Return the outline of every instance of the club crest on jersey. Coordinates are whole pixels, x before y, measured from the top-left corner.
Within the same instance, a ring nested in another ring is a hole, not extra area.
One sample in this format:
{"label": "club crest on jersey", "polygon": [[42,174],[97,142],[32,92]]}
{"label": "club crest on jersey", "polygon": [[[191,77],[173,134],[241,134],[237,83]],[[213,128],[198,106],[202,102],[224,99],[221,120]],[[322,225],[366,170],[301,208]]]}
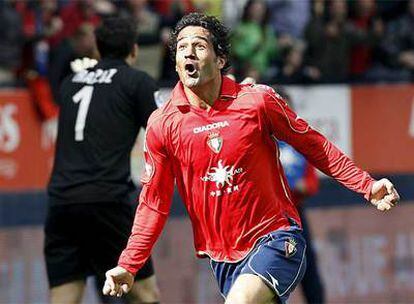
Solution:
{"label": "club crest on jersey", "polygon": [[210,133],[207,140],[207,143],[209,147],[213,152],[217,154],[220,152],[223,145],[223,140],[218,132],[212,132],[214,133]]}
{"label": "club crest on jersey", "polygon": [[297,248],[296,247],[297,243],[293,238],[289,238],[289,239],[285,241],[285,256],[288,257],[288,258],[293,256],[297,252]]}

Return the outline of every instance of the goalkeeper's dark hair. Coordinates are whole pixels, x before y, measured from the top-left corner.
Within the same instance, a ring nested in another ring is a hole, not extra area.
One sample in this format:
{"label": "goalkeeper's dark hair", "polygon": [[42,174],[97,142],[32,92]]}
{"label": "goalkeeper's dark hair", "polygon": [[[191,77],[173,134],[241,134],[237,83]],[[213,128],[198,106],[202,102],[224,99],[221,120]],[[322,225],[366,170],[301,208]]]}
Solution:
{"label": "goalkeeper's dark hair", "polygon": [[102,58],[124,59],[130,54],[137,40],[137,36],[138,36],[136,24],[129,18],[113,17],[109,17],[104,19],[100,25],[95,31],[96,44],[99,52]]}
{"label": "goalkeeper's dark hair", "polygon": [[230,62],[229,57],[230,49],[229,32],[228,28],[223,25],[216,17],[212,16],[208,16],[204,14],[200,13],[191,13],[186,15],[177,23],[175,27],[171,32],[169,42],[169,47],[172,58],[175,61],[177,42],[178,35],[181,30],[188,26],[199,26],[209,31],[214,49],[217,56],[224,58],[226,63],[221,71],[222,74],[226,73],[230,67]]}

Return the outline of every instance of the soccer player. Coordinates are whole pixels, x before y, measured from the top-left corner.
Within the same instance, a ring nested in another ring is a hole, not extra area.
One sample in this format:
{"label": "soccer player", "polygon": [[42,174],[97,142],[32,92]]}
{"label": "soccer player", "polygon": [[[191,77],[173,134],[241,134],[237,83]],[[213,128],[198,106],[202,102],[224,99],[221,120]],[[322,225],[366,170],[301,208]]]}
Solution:
{"label": "soccer player", "polygon": [[381,210],[386,211],[396,204],[399,197],[391,182],[386,179],[376,181],[367,173],[361,170],[322,135],[313,129],[293,112],[273,89],[262,85],[239,85],[223,75],[229,66],[228,56],[229,52],[228,31],[216,18],[197,13],[185,15],[176,26],[171,35],[171,46],[180,80],[174,89],[170,99],[164,106],[153,113],[148,122],[145,147],[146,172],[142,181],[144,184],[131,235],[126,248],[121,255],[117,266],[106,273],[106,281],[103,288],[104,294],[121,296],[129,290],[135,274],[146,261],[156,240],[160,234],[168,216],[175,182],[192,221],[196,253],[200,257],[208,257],[221,292],[227,303],[284,303],[305,272],[305,243],[301,234],[301,224],[277,155],[278,151],[274,139],[282,140],[290,144],[307,157],[312,164],[350,189],[362,194]]}
{"label": "soccer player", "polygon": [[[149,116],[157,108],[154,95],[158,89],[155,83],[146,73],[129,67],[136,61],[138,49],[136,42],[137,36],[135,24],[128,19],[108,18],[94,32],[101,59],[96,66],[69,76],[62,83],[59,100],[60,106],[58,134],[54,166],[48,188],[49,199],[48,214],[45,226],[45,255],[50,291],[51,303],[80,303],[87,275],[93,275],[104,282],[106,270],[117,265],[117,261],[122,249],[126,246],[134,218],[134,212],[128,203],[130,195],[134,188],[130,175],[130,154],[140,128],[145,127]],[[136,284],[132,285],[131,301],[137,303],[154,303],[160,301],[151,259],[147,259],[136,277]]]}

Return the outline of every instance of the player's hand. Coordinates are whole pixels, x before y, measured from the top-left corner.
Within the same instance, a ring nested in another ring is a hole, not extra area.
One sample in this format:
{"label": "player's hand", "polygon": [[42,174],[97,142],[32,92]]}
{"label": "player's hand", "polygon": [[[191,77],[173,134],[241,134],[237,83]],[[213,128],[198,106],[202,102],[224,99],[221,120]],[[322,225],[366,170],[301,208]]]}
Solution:
{"label": "player's hand", "polygon": [[400,199],[400,197],[393,184],[389,180],[384,178],[375,182],[371,190],[370,201],[373,205],[377,207],[378,210],[383,211],[388,211],[398,203]]}
{"label": "player's hand", "polygon": [[43,122],[41,128],[41,144],[42,148],[47,149],[51,147],[55,144],[57,136],[58,122],[58,121],[57,117],[53,117]]}
{"label": "player's hand", "polygon": [[103,289],[103,294],[106,295],[121,297],[124,294],[128,293],[132,287],[134,280],[134,276],[129,272],[125,269],[119,266],[118,266],[106,272],[106,278]]}

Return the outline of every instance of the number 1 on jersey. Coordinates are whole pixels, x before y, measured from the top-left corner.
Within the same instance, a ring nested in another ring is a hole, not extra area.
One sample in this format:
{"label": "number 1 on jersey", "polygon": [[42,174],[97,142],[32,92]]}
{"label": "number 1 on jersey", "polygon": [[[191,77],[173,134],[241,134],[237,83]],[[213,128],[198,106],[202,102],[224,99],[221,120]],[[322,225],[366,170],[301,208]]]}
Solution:
{"label": "number 1 on jersey", "polygon": [[79,103],[78,111],[76,120],[75,125],[75,141],[84,141],[84,131],[87,113],[88,111],[92,96],[94,87],[89,85],[85,86],[74,95],[72,99],[73,99],[74,103]]}

